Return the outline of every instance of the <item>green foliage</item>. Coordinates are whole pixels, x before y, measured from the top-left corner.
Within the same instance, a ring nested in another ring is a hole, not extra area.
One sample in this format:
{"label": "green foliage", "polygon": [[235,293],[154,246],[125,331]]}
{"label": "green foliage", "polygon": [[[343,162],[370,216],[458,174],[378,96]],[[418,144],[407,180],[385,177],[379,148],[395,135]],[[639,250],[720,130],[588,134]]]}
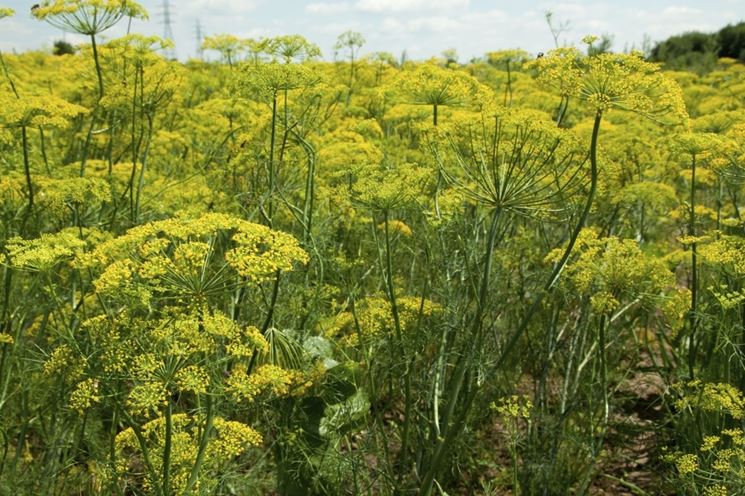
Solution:
{"label": "green foliage", "polygon": [[[673,72],[634,53],[612,53],[609,38],[585,37],[587,49],[559,48],[534,59],[522,50],[493,51],[463,66],[452,51],[427,62],[397,61],[388,53],[359,56],[365,41],[358,32],[343,33],[336,46],[343,58],[322,63],[318,46],[296,34],[258,40],[216,34],[203,45],[217,54],[212,61],[170,62],[159,55],[169,42],[135,33],[99,44],[96,36],[124,18],[146,15],[134,1],[42,2],[34,16],[88,36],[89,44],[60,58],[43,52],[1,56],[0,114],[0,494],[283,494],[488,494],[549,495],[636,492],[640,494],[740,494],[742,489],[745,364],[745,243],[742,200],[745,196],[745,68],[733,58],[712,58],[711,71]],[[659,46],[656,55],[672,63],[700,41],[701,55],[717,56],[704,37],[683,37]],[[719,37],[737,47],[739,28],[731,25]],[[556,39],[565,25],[550,24]]]}

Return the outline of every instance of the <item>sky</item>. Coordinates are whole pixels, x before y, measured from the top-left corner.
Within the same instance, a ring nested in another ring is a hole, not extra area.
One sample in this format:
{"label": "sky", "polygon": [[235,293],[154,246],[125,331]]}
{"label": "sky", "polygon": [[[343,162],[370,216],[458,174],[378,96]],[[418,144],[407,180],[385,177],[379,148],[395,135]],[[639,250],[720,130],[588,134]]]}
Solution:
{"label": "sky", "polygon": [[[553,48],[554,42],[546,22],[545,13],[551,10],[556,25],[562,24],[567,28],[560,36],[560,44],[577,44],[585,34],[612,34],[616,50],[640,48],[646,37],[653,42],[687,31],[715,31],[727,24],[745,20],[745,0],[673,0],[575,1],[419,0],[171,0],[171,20],[177,56],[183,60],[196,54],[196,26],[199,21],[205,35],[228,33],[247,38],[268,37],[283,34],[300,34],[319,45],[326,59],[334,59],[333,46],[338,35],[347,30],[359,31],[367,41],[360,54],[386,50],[399,57],[405,49],[408,59],[424,59],[440,55],[443,50],[455,48],[462,63],[494,50],[520,48],[535,54]],[[64,33],[30,16],[30,8],[36,2],[0,0],[0,5],[16,9],[16,16],[0,20],[0,50],[8,52],[50,47],[55,40],[63,38],[73,43],[84,42],[79,36]],[[164,35],[162,0],[140,0],[150,14],[150,20],[133,22],[132,32]],[[124,34],[125,22],[101,34],[110,39]]]}

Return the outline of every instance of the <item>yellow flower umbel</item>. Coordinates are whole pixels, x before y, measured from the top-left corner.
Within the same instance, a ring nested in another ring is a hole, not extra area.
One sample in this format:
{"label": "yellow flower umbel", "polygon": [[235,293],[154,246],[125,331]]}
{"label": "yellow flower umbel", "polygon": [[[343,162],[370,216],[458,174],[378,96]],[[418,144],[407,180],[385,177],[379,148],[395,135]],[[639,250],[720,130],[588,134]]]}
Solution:
{"label": "yellow flower umbel", "polygon": [[[89,266],[103,268],[95,284],[103,294],[114,295],[136,285],[149,295],[161,295],[169,302],[174,296],[207,298],[214,292],[220,295],[224,290],[224,283],[235,284],[240,276],[253,283],[261,282],[281,271],[289,271],[298,263],[306,262],[308,257],[293,236],[223,214],[210,213],[196,219],[170,219],[143,225],[132,229],[122,236],[101,244],[85,261]],[[228,234],[230,245],[217,244],[222,234]]]}
{"label": "yellow flower umbel", "polygon": [[45,0],[32,8],[32,15],[38,19],[43,20],[62,30],[88,35],[94,35],[109,29],[124,17],[147,19],[148,15],[146,10],[138,2],[131,0]]}
{"label": "yellow flower umbel", "polygon": [[[585,150],[573,133],[559,129],[551,122],[527,112],[500,109],[457,119],[439,128],[432,139],[432,149],[444,177],[468,198],[488,208],[530,217],[542,217],[560,215],[569,206],[565,200],[577,193],[582,184],[582,167],[585,162]],[[530,148],[532,153],[526,154],[519,151]],[[446,146],[438,146],[442,141]]]}
{"label": "yellow flower umbel", "polygon": [[[188,488],[198,488],[200,493],[212,493],[219,482],[220,472],[226,465],[248,450],[261,444],[263,439],[260,434],[248,425],[219,417],[209,420],[203,417],[184,414],[174,414],[170,420],[163,417],[158,418],[147,423],[139,430],[140,439],[131,427],[116,435],[116,471],[121,480],[126,480],[136,487],[138,484],[134,477],[145,467],[144,487],[149,493],[164,484],[168,485],[168,494],[186,494]],[[212,431],[214,437],[206,448],[201,447],[201,433],[204,429]],[[162,473],[166,462],[169,466],[169,481],[164,481],[157,475]],[[170,446],[168,461],[164,460],[163,452],[167,442]],[[200,457],[204,460],[195,473],[194,468]],[[143,447],[139,440],[144,441],[147,452],[143,452]]]}
{"label": "yellow flower umbel", "polygon": [[661,73],[658,65],[645,61],[641,53],[635,52],[628,54],[605,53],[589,56],[582,55],[580,51],[574,48],[560,48],[551,51],[545,56],[532,61],[529,65],[535,70],[539,85],[558,92],[561,97],[575,97],[585,102],[595,111],[603,113],[615,108],[630,111],[655,120],[666,120],[672,123],[682,123],[688,118],[681,89],[676,82]]}
{"label": "yellow flower umbel", "polygon": [[[577,259],[565,267],[565,284],[572,292],[589,296],[594,310],[601,314],[611,314],[622,304],[634,301],[653,308],[661,305],[668,324],[679,320],[680,316],[687,309],[684,304],[678,301],[674,274],[669,271],[664,261],[645,254],[635,240],[621,239],[614,237],[600,237],[595,229],[584,229],[577,242]],[[557,248],[546,257],[546,261],[556,261],[563,251]],[[668,301],[676,301],[677,305],[669,308],[664,304]]]}
{"label": "yellow flower umbel", "polygon": [[96,41],[96,35],[109,29],[125,17],[143,19],[148,19],[147,11],[137,2],[133,0],[45,0],[31,8],[33,16],[65,31],[82,34],[90,37],[98,82],[100,99],[104,94],[103,75],[100,64]]}
{"label": "yellow flower umbel", "polygon": [[220,53],[222,60],[232,68],[234,64],[245,51],[250,47],[249,40],[244,40],[233,35],[229,34],[217,34],[205,38],[201,46],[201,50],[211,50]]}
{"label": "yellow flower umbel", "polygon": [[457,106],[475,102],[484,103],[480,97],[485,95],[484,89],[478,81],[466,73],[456,70],[443,68],[431,62],[418,65],[414,70],[404,70],[393,85],[403,93],[402,102],[420,105],[428,105],[432,106],[433,125],[438,125],[439,106]]}

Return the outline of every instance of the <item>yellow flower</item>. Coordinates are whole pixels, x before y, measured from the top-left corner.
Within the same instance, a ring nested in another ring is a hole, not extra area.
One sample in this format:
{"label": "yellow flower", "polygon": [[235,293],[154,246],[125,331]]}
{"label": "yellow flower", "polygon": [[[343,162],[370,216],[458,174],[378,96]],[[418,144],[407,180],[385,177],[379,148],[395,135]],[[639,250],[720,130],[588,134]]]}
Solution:
{"label": "yellow flower", "polygon": [[745,415],[745,397],[741,391],[730,384],[724,383],[702,383],[699,381],[692,381],[684,386],[684,393],[682,397],[676,401],[676,406],[681,410],[688,408],[697,408],[704,412],[719,412],[730,415],[736,419],[742,419]]}
{"label": "yellow flower", "polygon": [[697,471],[699,467],[698,457],[694,454],[683,454],[678,456],[675,462],[678,471],[680,475],[685,476],[693,473]]}
{"label": "yellow flower", "polygon": [[130,392],[127,401],[127,405],[130,411],[135,415],[147,417],[153,412],[156,412],[166,405],[168,400],[168,391],[162,383],[155,381],[151,381],[135,386]]}
{"label": "yellow flower", "polygon": [[730,493],[724,485],[716,484],[711,486],[707,486],[704,490],[704,496],[728,496]]}
{"label": "yellow flower", "polygon": [[705,436],[702,444],[700,448],[700,452],[705,452],[710,451],[715,448],[715,447],[720,440],[720,436]]}
{"label": "yellow flower", "polygon": [[270,391],[277,396],[287,396],[290,392],[291,387],[301,379],[300,372],[288,370],[271,364],[264,364],[247,376],[246,366],[240,366],[235,368],[228,379],[227,384],[229,393],[238,401],[251,401],[265,391]]}
{"label": "yellow flower", "polygon": [[89,249],[90,245],[101,239],[101,233],[94,229],[67,228],[55,234],[44,233],[38,239],[26,240],[19,238],[13,238],[8,241],[7,246],[12,266],[21,269],[33,271],[46,271],[61,263],[70,263]]}
{"label": "yellow flower", "polygon": [[196,365],[190,365],[181,369],[177,373],[175,378],[178,386],[181,390],[189,391],[195,394],[206,394],[210,381],[208,376],[203,367]]}
{"label": "yellow flower", "polygon": [[[399,233],[404,236],[408,237],[412,236],[412,231],[410,227],[402,221],[398,220],[390,220],[387,222],[387,226],[390,231],[395,233]],[[378,224],[377,228],[380,230],[385,230],[386,226],[385,222]]]}
{"label": "yellow flower", "polygon": [[87,379],[77,385],[70,397],[69,404],[71,408],[82,414],[92,406],[97,403],[102,399],[98,393],[98,381],[94,379]]}
{"label": "yellow flower", "polygon": [[87,112],[86,108],[71,103],[51,94],[39,95],[24,95],[19,98],[6,94],[0,93],[0,123],[8,127],[34,126],[64,128],[68,126],[72,118]]}
{"label": "yellow flower", "polygon": [[447,69],[431,62],[427,62],[416,66],[413,70],[403,70],[394,84],[403,94],[403,100],[409,103],[424,105],[442,106],[461,105],[477,101],[484,90],[478,81],[466,73],[459,70]]}
{"label": "yellow flower", "polygon": [[206,37],[205,37],[202,43],[201,48],[204,50],[213,50],[219,52],[225,61],[231,66],[235,62],[238,55],[246,49],[246,45],[245,41],[233,35],[227,34],[218,34]]}
{"label": "yellow flower", "polygon": [[307,66],[300,64],[281,64],[277,62],[262,63],[257,66],[252,65],[246,66],[239,82],[240,89],[247,98],[260,101],[272,100],[278,93],[316,85],[320,81],[317,73]]}
{"label": "yellow flower", "polygon": [[39,4],[35,5],[32,9],[32,15],[38,19],[47,21],[54,26],[64,30],[87,35],[93,35],[107,30],[124,17],[147,19],[148,15],[146,10],[138,2],[131,0],[44,0]]}
{"label": "yellow flower", "polygon": [[629,54],[603,53],[591,56],[583,56],[576,48],[560,48],[551,51],[545,56],[532,61],[529,65],[536,70],[538,83],[542,86],[558,91],[562,97],[576,97],[586,102],[596,110],[602,112],[615,108],[626,110],[657,120],[665,117],[673,123],[684,123],[688,118],[681,89],[675,81],[662,74],[658,65],[645,61],[641,53],[633,52]]}
{"label": "yellow flower", "polygon": [[300,62],[322,56],[318,46],[299,35],[283,35],[266,40],[265,45],[266,52],[282,59],[287,65],[292,61]]}

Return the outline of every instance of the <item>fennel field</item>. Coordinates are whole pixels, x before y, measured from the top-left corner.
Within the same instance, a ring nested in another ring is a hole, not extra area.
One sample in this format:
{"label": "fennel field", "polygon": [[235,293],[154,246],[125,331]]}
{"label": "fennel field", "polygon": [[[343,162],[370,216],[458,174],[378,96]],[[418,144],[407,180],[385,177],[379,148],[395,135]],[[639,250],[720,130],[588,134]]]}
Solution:
{"label": "fennel field", "polygon": [[361,34],[340,35],[336,62],[321,60],[319,47],[297,34],[253,41],[220,34],[204,40],[213,60],[170,61],[161,55],[168,42],[135,34],[103,41],[101,33],[118,22],[147,15],[133,0],[42,1],[32,15],[91,40],[72,54],[0,53],[0,495],[507,495],[624,494],[745,495],[745,218],[745,64],[723,57],[706,73],[667,70],[638,52],[610,53],[592,36],[580,48],[559,47],[537,57],[520,50],[492,51],[466,64],[444,59],[414,62],[364,50]]}

